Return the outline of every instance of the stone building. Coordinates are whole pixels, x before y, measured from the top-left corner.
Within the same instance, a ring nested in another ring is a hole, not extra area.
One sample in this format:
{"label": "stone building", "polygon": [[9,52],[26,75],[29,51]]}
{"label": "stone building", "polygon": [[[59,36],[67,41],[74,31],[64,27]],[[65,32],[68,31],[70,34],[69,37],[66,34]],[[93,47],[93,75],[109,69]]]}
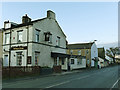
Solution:
{"label": "stone building", "polygon": [[97,47],[95,43],[96,42],[92,42],[88,43],[83,43],[69,44],[67,46],[68,50],[67,51],[68,54],[79,55],[87,57],[86,58],[86,67],[94,67],[95,65],[95,61],[97,60],[98,56],[98,52]]}
{"label": "stone building", "polygon": [[[45,18],[39,19],[32,21],[31,18],[26,15],[22,17],[22,22],[21,24],[17,24],[9,21],[5,21],[4,23],[3,34],[3,65],[6,66],[35,66],[48,67],[53,68],[54,65],[61,65],[62,61],[64,63],[66,59],[66,57],[63,57],[62,54],[65,54],[66,56],[66,36],[59,25],[56,19],[56,16],[54,12],[50,10],[47,11],[47,15]],[[58,54],[56,58],[55,56],[51,54],[57,54],[56,53]]]}

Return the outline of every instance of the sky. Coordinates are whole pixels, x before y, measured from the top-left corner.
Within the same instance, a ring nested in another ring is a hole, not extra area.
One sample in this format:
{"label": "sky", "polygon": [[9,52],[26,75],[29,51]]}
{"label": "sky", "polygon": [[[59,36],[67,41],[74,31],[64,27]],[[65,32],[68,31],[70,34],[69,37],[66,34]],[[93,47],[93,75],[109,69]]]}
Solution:
{"label": "sky", "polygon": [[[4,21],[8,20],[12,22],[19,23],[21,23],[22,19],[21,19],[23,15],[28,14],[29,17],[33,20],[34,20],[46,17],[47,13],[47,10],[52,10],[56,15],[56,19],[61,27],[63,31],[66,35],[67,37],[68,43],[72,43],[91,42],[95,40],[96,40],[97,45],[102,47],[103,46],[109,44],[113,45],[117,45],[118,37],[118,3],[116,2],[3,2],[2,5],[2,18],[0,24],[0,28],[4,27],[3,26]],[[115,43],[114,44],[110,44],[113,43]]]}

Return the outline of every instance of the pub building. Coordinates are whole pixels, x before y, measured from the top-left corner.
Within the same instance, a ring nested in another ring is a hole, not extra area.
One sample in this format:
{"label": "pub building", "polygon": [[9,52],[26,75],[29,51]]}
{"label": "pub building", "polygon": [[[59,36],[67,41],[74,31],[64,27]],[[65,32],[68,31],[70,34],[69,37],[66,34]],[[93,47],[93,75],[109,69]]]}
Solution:
{"label": "pub building", "polygon": [[[62,70],[66,70],[70,69],[70,66],[71,62],[70,58],[72,58],[72,62],[74,58],[79,58],[80,56],[75,55],[73,56],[66,54],[66,47],[67,43],[66,36],[59,25],[56,19],[56,16],[54,12],[50,10],[47,11],[47,15],[45,18],[34,20],[32,21],[30,17],[28,17],[27,13],[26,15],[22,17],[22,22],[23,23],[19,24],[13,22],[7,21],[4,22],[4,28],[2,28],[3,34],[3,67],[10,66],[8,67],[15,66],[36,66],[53,68],[59,66]],[[72,64],[74,64],[73,62]]]}
{"label": "pub building", "polygon": [[57,57],[51,57],[54,56],[50,54],[57,53],[62,54],[66,54],[66,36],[64,33],[56,20],[56,16],[54,12],[50,10],[47,11],[47,15],[45,18],[34,20],[32,21],[30,17],[28,17],[27,13],[26,15],[22,17],[22,22],[23,23],[19,24],[13,22],[7,21],[4,22],[4,28],[2,28],[3,32],[3,66],[35,66],[48,67],[53,68],[54,65],[61,65],[62,62],[66,62],[65,61],[67,57],[61,57],[61,55],[60,55]]}

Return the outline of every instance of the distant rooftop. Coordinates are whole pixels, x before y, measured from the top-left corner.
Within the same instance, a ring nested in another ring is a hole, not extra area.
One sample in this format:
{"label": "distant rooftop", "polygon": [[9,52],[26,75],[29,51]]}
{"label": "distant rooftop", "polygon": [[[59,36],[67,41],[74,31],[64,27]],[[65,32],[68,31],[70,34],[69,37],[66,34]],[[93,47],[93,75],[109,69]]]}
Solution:
{"label": "distant rooftop", "polygon": [[69,49],[90,49],[94,42],[91,42],[87,43],[80,43],[72,44],[68,44],[67,47]]}

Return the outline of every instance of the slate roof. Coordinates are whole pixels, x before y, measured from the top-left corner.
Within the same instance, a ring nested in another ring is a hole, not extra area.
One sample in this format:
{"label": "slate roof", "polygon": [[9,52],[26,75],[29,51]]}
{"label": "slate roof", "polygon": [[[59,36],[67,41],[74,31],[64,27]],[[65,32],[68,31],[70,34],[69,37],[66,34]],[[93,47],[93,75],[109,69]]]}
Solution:
{"label": "slate roof", "polygon": [[72,44],[68,44],[67,47],[69,49],[91,49],[91,45],[92,46],[94,42],[91,42],[87,43],[80,43]]}
{"label": "slate roof", "polygon": [[7,30],[20,27],[24,26],[33,25],[34,22],[40,21],[45,19],[47,18],[43,18],[41,19],[33,20],[33,21],[26,23],[17,24],[17,25],[10,27],[12,28],[8,28],[6,29],[4,28],[2,29]]}
{"label": "slate roof", "polygon": [[[24,26],[33,25],[34,21],[35,22],[41,21],[48,18],[46,16],[45,18],[34,20],[30,22],[26,23],[22,24],[24,23],[18,24],[10,28],[4,29],[6,28],[2,28],[3,30],[7,30],[20,27]],[[62,32],[65,37],[66,37],[66,36],[59,25],[57,21],[55,19],[55,21]]]}

